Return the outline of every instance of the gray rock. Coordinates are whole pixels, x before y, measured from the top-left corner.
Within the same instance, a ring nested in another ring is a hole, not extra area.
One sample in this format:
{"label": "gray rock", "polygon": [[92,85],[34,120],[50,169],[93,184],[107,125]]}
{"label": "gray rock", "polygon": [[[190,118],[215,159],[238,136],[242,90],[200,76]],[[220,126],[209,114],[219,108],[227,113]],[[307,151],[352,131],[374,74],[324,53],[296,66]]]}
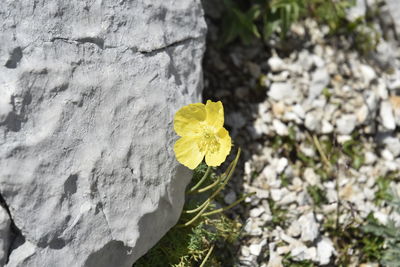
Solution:
{"label": "gray rock", "polygon": [[8,253],[11,239],[10,233],[10,229],[11,221],[7,211],[0,205],[0,266],[4,266],[8,259]]}
{"label": "gray rock", "polygon": [[255,256],[259,256],[261,252],[264,245],[265,245],[267,240],[265,239],[263,240],[259,243],[252,244],[249,246],[250,254],[251,254]]}
{"label": "gray rock", "polygon": [[381,122],[384,127],[389,130],[393,130],[396,128],[396,124],[394,116],[392,107],[389,101],[382,101],[380,107],[380,114]]}
{"label": "gray rock", "polygon": [[275,55],[268,59],[268,64],[270,68],[273,72],[276,72],[281,71],[286,69],[286,66],[284,62],[279,56]]}
{"label": "gray rock", "polygon": [[309,99],[313,99],[316,98],[322,94],[322,90],[329,84],[330,80],[330,76],[328,72],[325,68],[318,68],[312,75],[312,79],[311,84],[309,90]]}
{"label": "gray rock", "polygon": [[334,128],[330,122],[324,119],[325,120],[322,120],[321,132],[324,134],[328,134],[333,132]]}
{"label": "gray rock", "polygon": [[235,191],[232,190],[230,191],[224,196],[224,200],[226,204],[230,205],[231,204],[237,200],[237,197]]}
{"label": "gray rock", "polygon": [[283,123],[279,120],[275,119],[273,121],[273,125],[274,129],[278,135],[283,136],[287,136],[289,133],[288,127]]}
{"label": "gray rock", "polygon": [[173,114],[183,105],[200,100],[202,85],[201,61],[204,50],[204,37],[206,28],[200,1],[175,1],[173,5],[165,1],[53,1],[43,0],[38,2],[22,1],[0,1],[0,19],[2,25],[0,51],[0,84],[1,98],[6,95],[6,100],[0,101],[0,192],[6,202],[13,220],[26,242],[10,252],[8,266],[129,266],[159,240],[177,221],[183,205],[185,187],[192,173],[176,162],[172,147],[176,137],[172,126]]}
{"label": "gray rock", "polygon": [[399,17],[400,11],[400,2],[397,0],[386,0],[386,2],[389,8],[388,9],[389,13],[390,13],[395,25],[396,33],[399,38],[400,36],[400,15]]}
{"label": "gray rock", "polygon": [[376,74],[374,70],[371,66],[363,64],[361,64],[360,67],[361,74],[363,79],[367,86],[372,80],[374,80],[376,78]]}
{"label": "gray rock", "polygon": [[306,182],[307,181],[310,185],[314,186],[320,184],[320,176],[315,173],[313,168],[306,168],[303,175]]}
{"label": "gray rock", "polygon": [[325,237],[324,237],[318,242],[317,247],[317,259],[320,265],[325,265],[329,263],[331,257],[335,251],[332,241],[329,238]]}
{"label": "gray rock", "polygon": [[383,142],[386,146],[388,150],[392,153],[394,157],[398,157],[400,154],[400,142],[399,138],[391,136],[386,136],[383,140]]}
{"label": "gray rock", "polygon": [[310,241],[314,241],[317,237],[319,233],[318,228],[319,227],[317,222],[316,222],[314,214],[311,212],[301,216],[298,221],[301,226],[301,240],[305,242]]}
{"label": "gray rock", "polygon": [[346,115],[342,115],[336,122],[336,125],[338,133],[345,135],[351,134],[351,132],[355,129],[357,122],[357,116],[353,114],[344,114]]}
{"label": "gray rock", "polygon": [[293,96],[293,88],[291,84],[290,83],[280,82],[276,82],[272,84],[269,90],[268,95],[271,98],[276,101],[282,101],[287,99],[288,98],[292,98]]}
{"label": "gray rock", "polygon": [[239,129],[246,125],[246,120],[243,115],[239,112],[233,112],[228,115],[227,114],[226,120],[226,124],[235,129]]}
{"label": "gray rock", "polygon": [[320,128],[321,122],[320,118],[319,118],[316,116],[318,115],[313,112],[309,112],[308,114],[307,112],[304,123],[306,128],[311,131],[315,131]]}
{"label": "gray rock", "polygon": [[348,9],[346,13],[346,18],[351,21],[354,21],[358,19],[359,18],[363,18],[365,15],[367,10],[367,6],[366,5],[365,0],[356,0],[355,5]]}

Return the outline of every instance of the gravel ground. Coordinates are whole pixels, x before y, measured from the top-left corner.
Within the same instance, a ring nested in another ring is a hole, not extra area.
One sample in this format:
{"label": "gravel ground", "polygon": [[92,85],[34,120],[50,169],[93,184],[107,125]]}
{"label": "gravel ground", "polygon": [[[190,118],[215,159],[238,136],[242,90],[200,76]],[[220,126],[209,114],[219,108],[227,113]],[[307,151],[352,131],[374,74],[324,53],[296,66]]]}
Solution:
{"label": "gravel ground", "polygon": [[204,61],[205,88],[204,99],[220,100],[224,103],[227,125],[236,146],[244,150],[236,176],[225,192],[224,201],[229,205],[244,193],[257,192],[246,203],[232,210],[231,215],[244,219],[243,236],[237,250],[238,266],[266,266],[270,267],[287,266],[288,262],[308,262],[313,265],[300,266],[337,266],[345,260],[348,266],[378,266],[374,259],[363,257],[359,228],[368,220],[374,219],[383,224],[392,218],[400,227],[400,215],[387,205],[387,193],[391,190],[400,194],[400,50],[390,21],[384,25],[376,23],[376,27],[387,40],[381,40],[376,52],[361,56],[344,37],[328,37],[328,30],[310,19],[294,25],[286,44],[282,46],[272,40],[269,44],[256,43],[250,46],[234,43],[221,49],[217,45],[219,33],[217,25],[220,14],[218,7],[205,4],[207,21],[209,26],[208,47]]}

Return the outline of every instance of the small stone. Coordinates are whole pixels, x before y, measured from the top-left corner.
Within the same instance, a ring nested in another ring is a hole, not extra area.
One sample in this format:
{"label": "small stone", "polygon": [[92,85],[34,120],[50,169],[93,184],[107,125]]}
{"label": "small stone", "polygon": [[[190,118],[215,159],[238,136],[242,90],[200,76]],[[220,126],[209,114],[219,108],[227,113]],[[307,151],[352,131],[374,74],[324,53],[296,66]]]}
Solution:
{"label": "small stone", "polygon": [[376,86],[375,89],[374,87],[375,91],[379,97],[380,98],[383,100],[389,99],[388,98],[389,94],[385,83],[382,79],[378,79],[378,81]]}
{"label": "small stone", "polygon": [[266,135],[270,133],[270,130],[268,126],[261,118],[257,118],[253,124],[251,128],[251,126],[248,127],[249,131],[253,138],[254,139],[256,139],[262,136],[262,135]]}
{"label": "small stone", "polygon": [[325,66],[325,63],[324,58],[323,60],[320,56],[316,55],[312,55],[312,59],[314,64],[317,68],[321,68]]}
{"label": "small stone", "polygon": [[292,110],[299,118],[304,119],[305,117],[305,112],[302,106],[298,104],[295,104],[292,108]]}
{"label": "small stone", "polygon": [[359,109],[356,114],[358,123],[362,124],[363,123],[365,122],[368,117],[369,113],[369,111],[368,106],[364,104],[365,105],[362,105]]}
{"label": "small stone", "polygon": [[355,129],[357,121],[357,117],[355,115],[351,114],[345,114],[347,115],[342,115],[336,122],[337,131],[341,134],[344,135],[349,135]]}
{"label": "small stone", "polygon": [[324,134],[328,134],[333,132],[334,128],[332,124],[328,121],[324,119],[322,121],[322,127],[321,132]]}
{"label": "small stone", "polygon": [[301,232],[301,223],[300,225],[299,221],[295,220],[296,221],[293,221],[289,228],[288,227],[287,234],[293,237],[297,237],[300,236]]}
{"label": "small stone", "polygon": [[280,255],[286,254],[290,252],[290,246],[281,246],[276,249],[276,253]]}
{"label": "small stone", "polygon": [[283,195],[283,189],[272,189],[270,190],[271,194],[271,198],[276,202],[280,201],[282,199]]}
{"label": "small stone", "polygon": [[289,192],[289,193],[284,195],[282,199],[277,203],[281,206],[289,205],[291,203],[295,202],[297,198],[296,192]]}
{"label": "small stone", "polygon": [[250,235],[254,236],[258,236],[262,235],[263,232],[261,228],[260,227],[260,220],[256,220],[253,218],[249,218],[251,219],[248,219],[244,227],[244,231]]}
{"label": "small stone", "polygon": [[301,226],[301,240],[305,242],[310,241],[312,241],[311,242],[315,240],[319,233],[318,229],[319,227],[318,223],[315,221],[315,217],[313,213],[311,212],[309,213],[301,216],[298,221]]}
{"label": "small stone", "polygon": [[337,139],[338,143],[343,144],[348,141],[352,140],[352,137],[349,135],[340,135],[336,137],[338,138]]}
{"label": "small stone", "polygon": [[377,155],[376,157],[375,153],[368,151],[365,154],[365,164],[370,165],[376,162],[377,158]]}
{"label": "small stone", "polygon": [[396,125],[392,107],[389,101],[383,101],[381,102],[380,111],[380,116],[382,124],[386,129],[390,130],[394,130],[396,127]]}
{"label": "small stone", "polygon": [[330,81],[330,76],[328,72],[325,68],[320,68],[315,71],[312,75],[312,79],[311,84],[309,88],[309,94],[308,99],[313,99],[319,97],[322,93],[323,89],[327,87]]}
{"label": "small stone", "polygon": [[249,71],[252,76],[257,79],[258,78],[261,76],[261,69],[259,65],[252,62],[247,62],[247,64],[246,64]]}
{"label": "small stone", "polygon": [[291,257],[292,255],[293,259],[297,261],[312,260],[316,259],[317,253],[317,251],[315,247],[313,247],[307,248],[304,244],[300,243],[298,245],[293,248],[291,252]]}
{"label": "small stone", "polygon": [[329,238],[325,237],[324,237],[318,242],[317,247],[317,259],[321,266],[322,265],[327,265],[330,261],[330,259],[332,255],[335,251],[332,241]]}
{"label": "small stone", "polygon": [[394,156],[393,155],[390,151],[391,150],[385,149],[381,151],[381,155],[384,159],[388,161],[392,161],[394,160]]}
{"label": "small stone", "polygon": [[237,197],[235,192],[232,190],[230,190],[224,197],[224,199],[225,203],[229,205],[236,201]]}
{"label": "small stone", "polygon": [[273,72],[276,72],[284,70],[286,67],[284,62],[281,58],[276,55],[274,55],[274,56],[268,59],[268,64],[270,68]]}
{"label": "small stone", "polygon": [[355,5],[350,7],[346,12],[346,18],[350,21],[354,21],[360,18],[364,18],[367,10],[367,6],[366,5],[365,0],[357,0],[355,3]]}
{"label": "small stone", "polygon": [[226,124],[233,128],[238,129],[242,128],[246,124],[246,120],[243,115],[239,112],[233,112],[227,115]]}
{"label": "small stone", "polygon": [[276,165],[276,171],[278,174],[282,173],[287,166],[288,165],[288,161],[287,158],[283,157],[279,159]]}
{"label": "small stone", "polygon": [[306,128],[311,131],[315,131],[319,128],[320,124],[320,122],[316,116],[311,112],[310,112],[306,114],[305,121],[304,123]]}
{"label": "small stone", "polygon": [[313,168],[306,168],[304,172],[304,178],[309,184],[313,186],[316,185],[320,184],[320,177],[315,173]]}
{"label": "small stone", "polygon": [[391,152],[394,157],[398,157],[400,154],[400,142],[399,138],[398,138],[391,136],[387,136],[383,139],[383,143],[387,146],[385,147]]}
{"label": "small stone", "polygon": [[282,101],[293,97],[293,88],[291,84],[290,83],[280,82],[276,82],[272,84],[268,92],[268,96],[272,99],[276,101]]}
{"label": "small stone", "polygon": [[270,243],[269,246],[269,259],[267,267],[284,267],[282,263],[283,258],[277,253],[275,252],[274,247],[275,249],[275,245],[274,243]]}
{"label": "small stone", "polygon": [[251,244],[249,248],[251,254],[255,256],[259,256],[262,250],[262,249],[266,242],[266,240],[261,241],[260,243],[256,244]]}
{"label": "small stone", "polygon": [[395,121],[398,126],[400,126],[400,96],[396,96],[394,95],[389,98],[389,99],[393,109],[393,113],[395,118]]}
{"label": "small stone", "polygon": [[273,126],[277,134],[281,136],[287,136],[289,133],[287,126],[279,120],[275,119],[273,121]]}
{"label": "small stone", "polygon": [[[360,69],[363,79],[367,85],[369,85],[371,81],[375,79],[376,78],[376,74],[373,68],[367,65],[362,64],[360,67]],[[362,0],[357,0],[360,1],[364,1]]]}
{"label": "small stone", "polygon": [[313,65],[314,64],[313,59],[310,54],[307,50],[301,50],[298,55],[298,59],[297,61],[298,65],[301,65],[305,71],[309,71]]}
{"label": "small stone", "polygon": [[272,103],[272,112],[274,116],[279,118],[280,117],[283,115],[286,110],[286,107],[284,103],[280,101],[281,102],[276,102]]}
{"label": "small stone", "polygon": [[257,207],[250,210],[249,215],[252,217],[256,218],[258,217],[265,212],[265,209],[261,206],[259,207]]}
{"label": "small stone", "polygon": [[251,256],[250,255],[250,251],[249,247],[245,246],[242,246],[241,249],[241,255],[245,257]]}
{"label": "small stone", "polygon": [[311,158],[315,156],[316,155],[315,151],[316,152],[313,146],[305,143],[306,142],[302,142],[299,147],[301,152],[308,157],[312,157]]}

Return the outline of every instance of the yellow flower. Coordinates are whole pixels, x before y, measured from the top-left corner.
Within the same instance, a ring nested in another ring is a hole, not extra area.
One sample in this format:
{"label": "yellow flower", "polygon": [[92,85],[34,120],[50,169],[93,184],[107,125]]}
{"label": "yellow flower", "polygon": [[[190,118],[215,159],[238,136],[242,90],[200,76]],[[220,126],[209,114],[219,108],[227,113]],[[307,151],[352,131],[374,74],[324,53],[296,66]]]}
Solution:
{"label": "yellow flower", "polygon": [[174,120],[174,129],[181,138],[174,144],[174,150],[177,160],[182,164],[191,169],[195,168],[200,164],[204,157],[208,166],[218,166],[224,162],[231,149],[231,139],[227,130],[223,128],[224,120],[224,112],[222,102],[213,102],[209,100],[205,105],[201,103],[190,104],[181,108],[175,115]]}

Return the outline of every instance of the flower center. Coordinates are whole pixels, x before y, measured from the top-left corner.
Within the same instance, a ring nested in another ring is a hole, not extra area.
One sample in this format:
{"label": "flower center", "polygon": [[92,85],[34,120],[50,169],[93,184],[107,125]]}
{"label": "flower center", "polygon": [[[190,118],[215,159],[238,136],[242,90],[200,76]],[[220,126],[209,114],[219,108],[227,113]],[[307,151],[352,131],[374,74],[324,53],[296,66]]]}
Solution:
{"label": "flower center", "polygon": [[207,152],[214,153],[218,151],[220,146],[220,145],[215,134],[208,130],[203,131],[202,140],[198,143],[200,152],[207,153]]}

